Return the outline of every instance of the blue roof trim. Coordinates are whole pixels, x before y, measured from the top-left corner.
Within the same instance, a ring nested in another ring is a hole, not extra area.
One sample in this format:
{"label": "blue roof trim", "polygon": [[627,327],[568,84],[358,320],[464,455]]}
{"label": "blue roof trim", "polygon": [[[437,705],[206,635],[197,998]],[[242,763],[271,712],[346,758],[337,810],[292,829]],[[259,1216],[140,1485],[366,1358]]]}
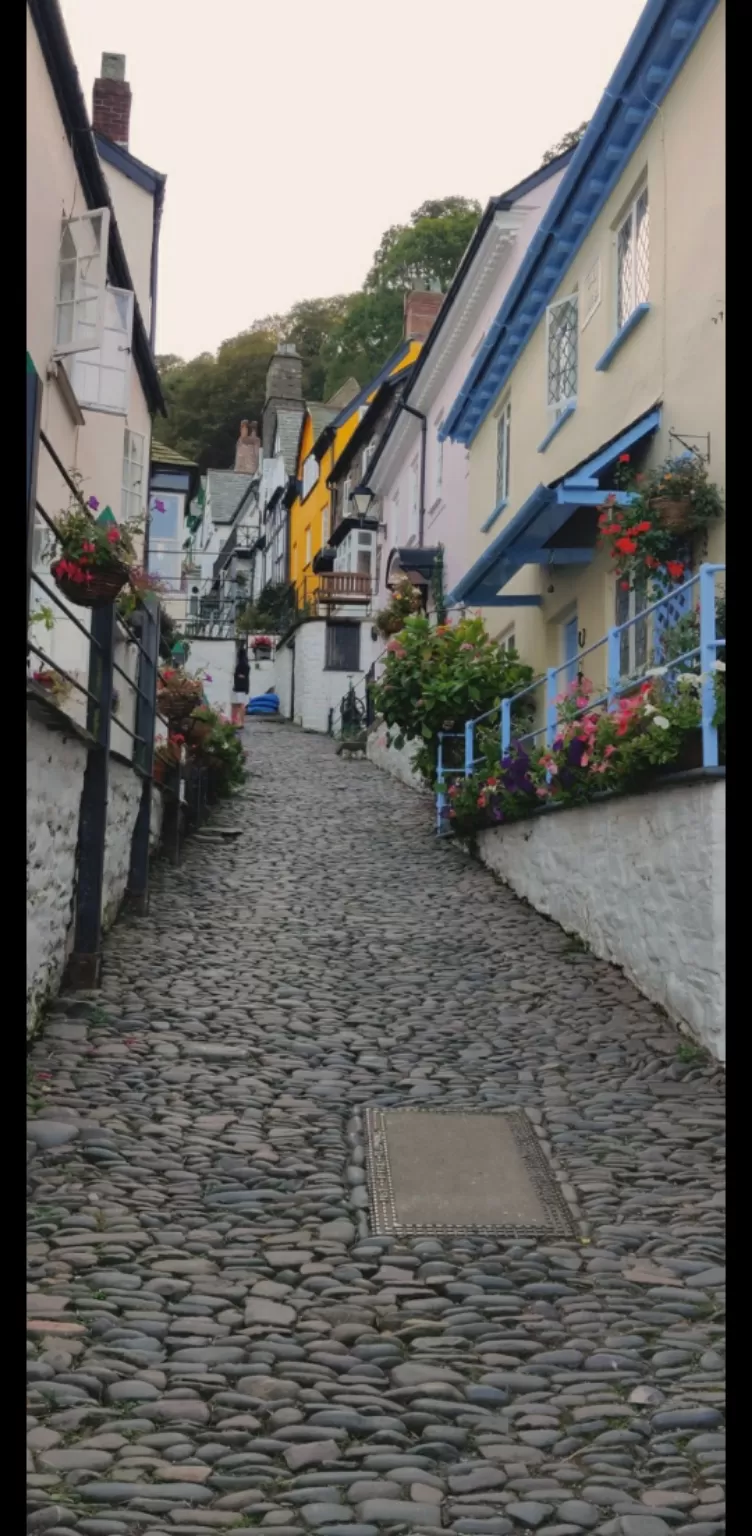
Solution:
{"label": "blue roof trim", "polygon": [[647,301],[636,306],[628,318],[612,339],[595,365],[595,371],[606,371],[628,337],[636,328],[644,317],[650,312],[651,306]]}
{"label": "blue roof trim", "polygon": [[149,193],[153,194],[166,182],[166,176],[143,163],[125,149],[99,134],[94,134],[97,151],[101,159],[112,166]]}
{"label": "blue roof trim", "polygon": [[[598,487],[597,477],[634,444],[659,427],[661,419],[661,407],[656,407],[638,419],[586,461],[549,485],[539,484],[508,524],[492,541],[447,597],[448,606],[471,602],[480,585],[494,582],[501,588],[531,557],[531,544],[540,547],[568,520],[577,504],[598,504],[605,492]],[[524,537],[538,518],[549,511],[551,516],[547,525],[525,544]]]}
{"label": "blue roof trim", "polygon": [[333,436],[337,429],[347,421],[355,410],[367,402],[368,396],[376,390],[391,374],[398,364],[408,353],[412,342],[402,341],[394,351],[378,373],[323,429],[317,442],[326,435]]}
{"label": "blue roof trim", "polygon": [[439,436],[471,444],[569,267],[716,7],[719,0],[649,0],[544,218],[539,226],[483,344],[449,412]]}

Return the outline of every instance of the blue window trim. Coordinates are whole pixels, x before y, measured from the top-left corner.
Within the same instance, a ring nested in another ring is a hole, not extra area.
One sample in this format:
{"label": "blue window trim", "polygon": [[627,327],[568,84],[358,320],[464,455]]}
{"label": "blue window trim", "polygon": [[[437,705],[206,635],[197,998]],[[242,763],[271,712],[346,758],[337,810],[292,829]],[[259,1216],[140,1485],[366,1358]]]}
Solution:
{"label": "blue window trim", "polygon": [[598,361],[595,365],[595,371],[606,371],[628,337],[636,328],[645,316],[649,313],[651,306],[648,302],[643,302],[636,307],[613,338]]}
{"label": "blue window trim", "polygon": [[576,409],[576,402],[569,402],[560,415],[548,431],[539,445],[537,451],[541,453],[545,452],[550,443],[557,434],[574,413]]}
{"label": "blue window trim", "polygon": [[501,515],[508,505],[508,497],[503,497],[501,501],[495,507],[490,515],[481,527],[481,532],[485,533],[489,531]]}

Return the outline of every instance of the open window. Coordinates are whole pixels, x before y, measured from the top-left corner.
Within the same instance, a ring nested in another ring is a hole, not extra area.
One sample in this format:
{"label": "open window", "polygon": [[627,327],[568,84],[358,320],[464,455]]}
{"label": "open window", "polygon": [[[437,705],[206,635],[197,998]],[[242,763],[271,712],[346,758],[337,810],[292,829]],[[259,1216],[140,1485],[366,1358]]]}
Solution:
{"label": "open window", "polygon": [[105,301],[110,210],[103,208],[62,221],[56,306],[55,355],[60,356],[93,350],[101,345],[105,314]]}
{"label": "open window", "polygon": [[125,415],[128,407],[134,303],[134,295],[130,291],[107,287],[104,296],[104,324],[100,346],[75,354],[68,365],[72,384],[80,407],[87,409]]}

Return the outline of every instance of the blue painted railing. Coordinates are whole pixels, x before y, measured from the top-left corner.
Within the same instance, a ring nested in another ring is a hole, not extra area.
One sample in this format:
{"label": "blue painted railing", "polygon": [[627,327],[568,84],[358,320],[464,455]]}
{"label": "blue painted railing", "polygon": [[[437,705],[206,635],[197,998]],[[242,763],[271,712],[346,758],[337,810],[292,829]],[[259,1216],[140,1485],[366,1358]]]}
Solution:
{"label": "blue painted railing", "polygon": [[[476,754],[476,733],[479,726],[498,720],[500,758],[505,756],[513,742],[512,717],[514,706],[527,698],[534,702],[541,689],[543,725],[513,738],[517,744],[531,743],[543,736],[548,747],[553,743],[558,725],[557,697],[562,692],[561,674],[582,674],[581,662],[606,649],[605,686],[600,695],[590,698],[581,713],[604,707],[612,711],[620,696],[632,692],[638,683],[658,668],[662,638],[678,619],[691,611],[696,593],[699,616],[699,644],[666,662],[660,669],[664,675],[695,669],[700,673],[700,691],[703,767],[718,767],[718,732],[713,722],[716,708],[712,671],[726,640],[716,632],[716,577],[725,571],[724,564],[703,564],[693,577],[622,624],[614,626],[603,636],[576,656],[547,672],[493,709],[465,723],[464,731],[439,733],[437,759],[436,832],[447,832],[447,798],[443,788],[447,781],[471,774],[483,759]],[[624,671],[622,664],[622,640],[633,631],[640,634],[647,657],[656,657],[637,670]],[[445,742],[464,739],[464,760],[460,766],[450,766],[445,759]]]}

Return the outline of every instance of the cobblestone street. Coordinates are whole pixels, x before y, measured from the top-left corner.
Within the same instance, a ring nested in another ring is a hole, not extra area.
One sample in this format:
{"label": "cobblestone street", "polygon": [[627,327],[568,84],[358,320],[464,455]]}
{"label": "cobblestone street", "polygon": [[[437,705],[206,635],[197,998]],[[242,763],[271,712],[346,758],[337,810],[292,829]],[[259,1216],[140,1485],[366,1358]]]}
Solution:
{"label": "cobblestone street", "polygon": [[[101,994],[59,1000],[29,1058],[28,1528],[56,1536],[150,1536],[260,1526],[278,1536],[377,1536],[386,1529],[453,1530],[461,1536],[581,1536],[706,1536],[723,1532],[724,1076],[624,979],[433,834],[433,806],[365,762],[337,759],[332,741],[258,721],[245,732],[250,774],[243,796],[216,813],[207,833],[187,843],[183,867],[156,866],[148,918],[123,917],[107,937]],[[370,1226],[363,1110],[404,1105],[457,1110],[524,1108],[579,1215],[579,1235],[549,1238],[377,1237]],[[217,840],[216,827],[243,824],[239,839]]]}

